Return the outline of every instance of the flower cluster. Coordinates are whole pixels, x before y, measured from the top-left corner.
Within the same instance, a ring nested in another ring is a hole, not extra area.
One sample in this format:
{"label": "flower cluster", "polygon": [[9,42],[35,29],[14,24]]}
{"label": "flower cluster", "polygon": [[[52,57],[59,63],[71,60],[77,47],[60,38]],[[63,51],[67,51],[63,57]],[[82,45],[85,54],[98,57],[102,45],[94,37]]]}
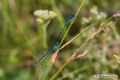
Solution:
{"label": "flower cluster", "polygon": [[36,21],[40,23],[44,23],[42,22],[46,21],[50,19],[54,19],[52,18],[56,17],[56,13],[52,11],[44,10],[36,10],[33,14],[37,17]]}
{"label": "flower cluster", "polygon": [[83,17],[82,19],[82,23],[83,25],[91,22],[100,21],[106,18],[107,17],[106,13],[98,11],[98,8],[95,6],[93,6],[89,11],[89,13],[85,13],[90,16],[88,17]]}

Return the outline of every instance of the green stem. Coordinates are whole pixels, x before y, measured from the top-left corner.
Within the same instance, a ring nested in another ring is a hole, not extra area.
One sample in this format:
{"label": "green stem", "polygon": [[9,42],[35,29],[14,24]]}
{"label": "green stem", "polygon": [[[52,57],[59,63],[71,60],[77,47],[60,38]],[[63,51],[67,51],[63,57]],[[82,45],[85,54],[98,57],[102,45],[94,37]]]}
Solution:
{"label": "green stem", "polygon": [[55,0],[49,0],[49,1],[51,5],[53,10],[56,12],[58,21],[60,22],[60,27],[64,26],[62,25],[65,24],[64,20],[60,12],[57,8],[55,2]]}
{"label": "green stem", "polygon": [[73,20],[68,28],[65,33],[60,43],[59,48],[61,46],[64,40],[67,35],[67,34],[73,23],[78,15],[79,12],[83,5],[84,1],[85,0],[82,0],[82,3],[81,3],[79,8],[75,15],[74,19]]}
{"label": "green stem", "polygon": [[47,48],[48,47],[47,44],[47,30],[46,32],[47,28],[47,27],[50,22],[50,20],[45,23],[39,24],[38,29],[39,40],[41,41],[39,41],[40,47],[41,48]]}
{"label": "green stem", "polygon": [[47,48],[47,44],[45,43],[47,43],[46,36],[46,29],[45,24],[41,24],[38,28],[38,33],[40,42],[39,40],[39,43],[41,48]]}

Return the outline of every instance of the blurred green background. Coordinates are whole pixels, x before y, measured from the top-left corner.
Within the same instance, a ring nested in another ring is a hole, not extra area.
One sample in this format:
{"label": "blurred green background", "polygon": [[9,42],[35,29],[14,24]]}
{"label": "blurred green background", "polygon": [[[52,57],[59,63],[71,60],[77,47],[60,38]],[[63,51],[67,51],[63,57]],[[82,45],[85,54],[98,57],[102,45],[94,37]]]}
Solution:
{"label": "blurred green background", "polygon": [[[44,68],[45,64],[40,65],[36,67],[32,66],[35,61],[41,56],[45,53],[45,52],[56,40],[58,36],[59,32],[59,31],[64,25],[70,15],[74,15],[78,9],[82,0],[0,0],[0,80],[38,80],[39,76],[45,72]],[[115,54],[119,56],[120,56],[120,20],[119,16],[110,20],[107,25],[109,28],[104,31],[99,34],[82,48],[80,52],[82,52],[88,49],[89,49],[88,54],[84,56],[84,57],[70,62],[58,75],[55,80],[99,80],[97,79],[92,79],[93,75],[98,74],[114,74],[118,75],[118,80],[119,80],[120,78],[120,65],[117,61],[113,55]],[[52,67],[45,80],[49,80],[65,62],[69,57],[81,44],[85,42],[85,40],[91,32],[93,29],[97,29],[103,21],[107,19],[120,10],[120,1],[118,0],[85,0],[85,3],[84,3],[80,12],[72,26],[67,36],[64,41],[64,43],[68,41],[72,38],[83,28],[91,24],[95,24],[97,26],[92,27],[88,30],[83,33],[77,38],[69,45],[62,50],[58,56],[58,58]],[[32,14],[37,10],[46,10],[55,12],[56,16],[56,17],[48,19],[49,20],[43,20],[43,21],[42,25],[41,23],[36,21],[36,16]],[[112,78],[107,80],[117,80],[116,78]]]}

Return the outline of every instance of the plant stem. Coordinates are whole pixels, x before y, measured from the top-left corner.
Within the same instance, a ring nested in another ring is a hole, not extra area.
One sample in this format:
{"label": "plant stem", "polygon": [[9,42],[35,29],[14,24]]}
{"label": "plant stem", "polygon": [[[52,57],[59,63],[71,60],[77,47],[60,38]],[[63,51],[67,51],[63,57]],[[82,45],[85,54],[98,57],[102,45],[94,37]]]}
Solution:
{"label": "plant stem", "polygon": [[65,33],[60,43],[59,47],[62,45],[63,41],[65,38],[67,34],[73,23],[78,15],[79,12],[83,5],[84,1],[85,0],[82,0],[82,3],[81,3],[79,8],[75,15],[74,19],[73,20]]}

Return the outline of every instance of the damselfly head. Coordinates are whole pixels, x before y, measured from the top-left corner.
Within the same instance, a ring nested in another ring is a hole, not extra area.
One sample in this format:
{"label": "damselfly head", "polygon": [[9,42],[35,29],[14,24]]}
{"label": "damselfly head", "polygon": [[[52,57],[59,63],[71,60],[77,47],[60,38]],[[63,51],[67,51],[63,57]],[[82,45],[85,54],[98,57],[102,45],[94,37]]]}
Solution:
{"label": "damselfly head", "polygon": [[75,17],[75,15],[71,15],[70,17],[71,19]]}
{"label": "damselfly head", "polygon": [[57,40],[56,44],[58,45],[59,43]]}

